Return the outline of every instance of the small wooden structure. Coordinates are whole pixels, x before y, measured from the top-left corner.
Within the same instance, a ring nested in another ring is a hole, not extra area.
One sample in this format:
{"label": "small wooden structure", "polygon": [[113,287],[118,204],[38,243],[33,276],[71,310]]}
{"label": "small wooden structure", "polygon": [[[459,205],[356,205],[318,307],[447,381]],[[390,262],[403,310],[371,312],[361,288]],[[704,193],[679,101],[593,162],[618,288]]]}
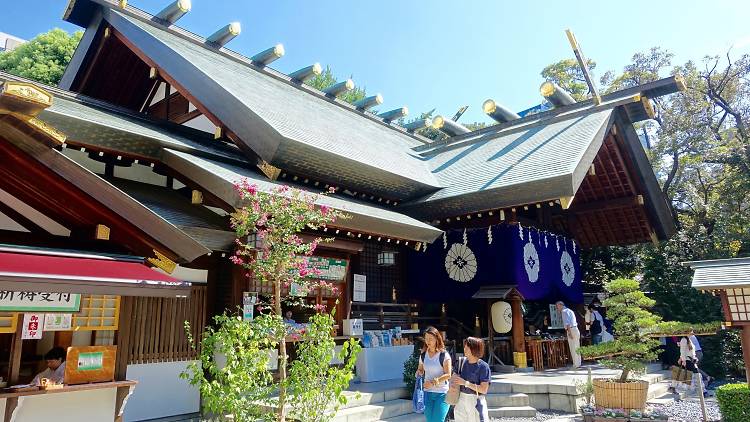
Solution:
{"label": "small wooden structure", "polygon": [[720,296],[727,327],[737,327],[742,329],[741,341],[747,381],[750,385],[750,258],[737,258],[733,259],[724,259],[688,262],[682,263],[695,271],[691,287]]}
{"label": "small wooden structure", "polygon": [[512,317],[511,340],[514,364],[516,367],[523,368],[527,367],[525,338],[523,316],[521,305],[524,299],[520,292],[514,286],[506,285],[498,285],[496,286],[482,286],[478,292],[471,298],[476,299],[485,299],[487,306],[488,330],[488,361],[489,365],[498,364],[502,365],[506,364],[494,353],[494,337],[495,333],[492,320],[491,309],[492,303],[498,299],[507,301],[511,304]]}

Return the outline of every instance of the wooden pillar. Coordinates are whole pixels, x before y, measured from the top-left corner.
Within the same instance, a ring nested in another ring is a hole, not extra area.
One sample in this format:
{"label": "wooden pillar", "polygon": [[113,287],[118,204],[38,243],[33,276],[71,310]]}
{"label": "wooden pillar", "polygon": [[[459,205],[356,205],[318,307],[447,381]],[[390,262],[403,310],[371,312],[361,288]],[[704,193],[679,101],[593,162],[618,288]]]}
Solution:
{"label": "wooden pillar", "polygon": [[487,358],[490,365],[494,364],[495,349],[494,346],[494,336],[495,332],[492,321],[491,306],[492,308],[492,300],[488,298],[486,302],[487,310],[487,315],[488,337],[488,351]]}
{"label": "wooden pillar", "polygon": [[745,366],[746,376],[746,380],[750,386],[750,325],[742,325],[741,344]]}
{"label": "wooden pillar", "polygon": [[511,332],[514,361],[514,365],[521,368],[526,367],[526,350],[524,330],[523,316],[521,307],[522,299],[519,294],[515,294],[510,297],[512,316],[512,327]]}
{"label": "wooden pillar", "polygon": [[131,322],[134,318],[133,313],[133,307],[135,298],[130,296],[122,296],[120,299],[120,308],[118,325],[118,329],[116,333],[116,339],[117,350],[115,366],[115,381],[122,381],[126,379],[127,367],[129,358],[129,354],[131,339]]}

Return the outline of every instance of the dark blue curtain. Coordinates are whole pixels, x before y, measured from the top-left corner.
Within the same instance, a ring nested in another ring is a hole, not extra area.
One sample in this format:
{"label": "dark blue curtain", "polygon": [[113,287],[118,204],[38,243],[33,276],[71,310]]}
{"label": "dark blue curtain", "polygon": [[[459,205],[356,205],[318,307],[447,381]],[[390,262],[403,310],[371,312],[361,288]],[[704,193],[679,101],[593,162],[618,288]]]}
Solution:
{"label": "dark blue curtain", "polygon": [[518,225],[503,224],[486,228],[463,230],[452,230],[428,246],[426,251],[410,251],[407,261],[408,280],[411,298],[428,302],[440,302],[469,299],[484,285],[515,285],[527,300],[552,302],[563,299],[567,303],[583,303],[583,297],[580,270],[580,250],[573,240]]}

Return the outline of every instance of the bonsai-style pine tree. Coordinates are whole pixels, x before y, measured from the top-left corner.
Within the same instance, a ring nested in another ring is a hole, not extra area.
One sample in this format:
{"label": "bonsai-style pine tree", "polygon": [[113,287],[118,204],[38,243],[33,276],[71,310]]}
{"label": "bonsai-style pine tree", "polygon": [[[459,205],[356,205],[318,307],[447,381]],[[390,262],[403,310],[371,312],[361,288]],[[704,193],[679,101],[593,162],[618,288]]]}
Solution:
{"label": "bonsai-style pine tree", "polygon": [[607,307],[607,316],[613,320],[616,337],[614,341],[592,346],[585,346],[578,349],[579,353],[585,358],[589,359],[606,357],[601,363],[610,369],[618,369],[622,371],[618,382],[626,382],[630,374],[637,374],[645,371],[645,363],[657,358],[656,352],[659,342],[647,335],[660,321],[659,317],[647,310],[655,305],[655,301],[649,298],[641,291],[639,282],[631,279],[616,279],[606,284],[605,289],[610,295],[602,304]]}

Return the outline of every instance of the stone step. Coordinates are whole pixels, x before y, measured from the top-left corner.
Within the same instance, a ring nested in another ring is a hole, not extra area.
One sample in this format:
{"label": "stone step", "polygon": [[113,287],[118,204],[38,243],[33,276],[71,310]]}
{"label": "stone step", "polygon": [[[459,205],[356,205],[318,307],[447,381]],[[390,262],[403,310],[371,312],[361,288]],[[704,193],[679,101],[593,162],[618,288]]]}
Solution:
{"label": "stone step", "polygon": [[506,380],[492,380],[489,387],[488,394],[504,394],[511,393],[513,389],[513,385],[510,381]]}
{"label": "stone step", "polygon": [[426,417],[422,414],[412,413],[408,414],[394,417],[377,421],[378,422],[424,422]]}
{"label": "stone step", "polygon": [[339,410],[336,415],[331,422],[369,422],[381,420],[409,414],[413,412],[411,400],[400,399],[386,401],[376,404],[370,404],[347,408]]}
{"label": "stone step", "polygon": [[662,396],[668,392],[671,385],[670,381],[663,381],[658,383],[650,384],[648,392],[648,396],[649,399]]}
{"label": "stone step", "polygon": [[533,407],[527,406],[508,406],[506,407],[490,408],[488,411],[490,417],[497,418],[522,417],[532,418],[536,416],[537,411]]}
{"label": "stone step", "polygon": [[530,404],[528,395],[523,393],[490,393],[485,396],[489,407],[493,408],[496,407],[505,407],[510,406],[512,407],[529,406]]}
{"label": "stone step", "polygon": [[647,404],[658,405],[667,405],[672,403],[675,401],[676,395],[671,393],[668,393],[659,397],[651,398],[647,401]]}
{"label": "stone step", "polygon": [[347,403],[339,408],[341,409],[349,408],[371,404],[375,404],[398,399],[410,399],[411,395],[406,388],[397,388],[376,392],[345,391],[344,394],[347,399]]}

